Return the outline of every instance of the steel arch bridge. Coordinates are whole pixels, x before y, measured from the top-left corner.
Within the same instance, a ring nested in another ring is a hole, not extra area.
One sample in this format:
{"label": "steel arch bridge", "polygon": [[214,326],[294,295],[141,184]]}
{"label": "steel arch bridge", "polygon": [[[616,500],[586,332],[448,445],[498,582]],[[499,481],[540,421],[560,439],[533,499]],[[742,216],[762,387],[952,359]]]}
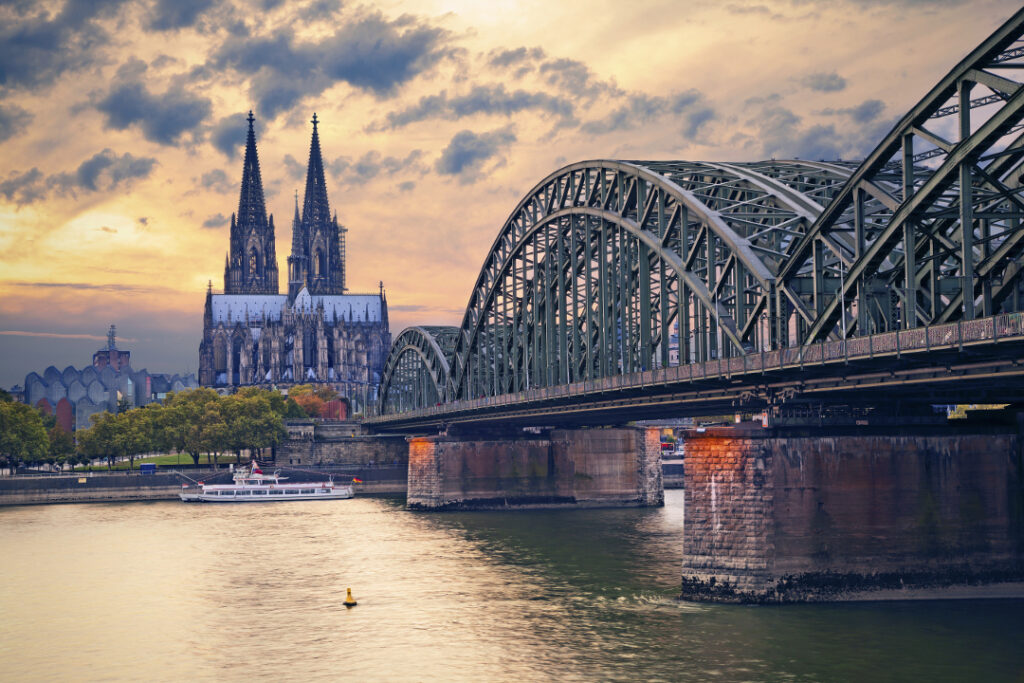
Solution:
{"label": "steel arch bridge", "polygon": [[385,416],[449,402],[496,396],[668,367],[978,318],[1022,309],[1024,125],[1024,9],[967,56],[901,119],[863,163],[778,160],[744,163],[597,160],[571,164],[542,179],[513,209],[486,256],[460,327],[409,328],[394,343],[384,373],[378,410]]}

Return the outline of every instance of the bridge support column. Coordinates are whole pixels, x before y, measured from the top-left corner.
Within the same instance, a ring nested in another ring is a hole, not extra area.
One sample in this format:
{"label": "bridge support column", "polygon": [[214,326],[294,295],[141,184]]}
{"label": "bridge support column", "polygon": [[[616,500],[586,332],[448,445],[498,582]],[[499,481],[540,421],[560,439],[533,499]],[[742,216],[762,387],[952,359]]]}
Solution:
{"label": "bridge support column", "polygon": [[1024,581],[1024,475],[1021,437],[1014,428],[975,428],[974,434],[937,425],[915,434],[911,428],[782,431],[770,429],[726,429],[686,434],[684,559],[681,598],[728,602],[778,602],[925,596],[942,597],[972,584],[993,584]]}
{"label": "bridge support column", "polygon": [[664,500],[661,474],[659,430],[642,428],[554,430],[541,435],[520,434],[506,438],[461,436],[435,436],[409,439],[408,506],[412,509],[487,509],[529,507],[615,507],[660,506]]}

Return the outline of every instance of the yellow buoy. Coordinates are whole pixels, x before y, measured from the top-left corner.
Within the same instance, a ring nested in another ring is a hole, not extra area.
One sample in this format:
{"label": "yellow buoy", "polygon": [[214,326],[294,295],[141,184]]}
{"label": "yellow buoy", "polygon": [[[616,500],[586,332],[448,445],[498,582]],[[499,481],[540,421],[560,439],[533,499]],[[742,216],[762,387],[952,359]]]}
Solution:
{"label": "yellow buoy", "polygon": [[345,601],[342,603],[347,607],[352,607],[357,605],[356,601],[352,595],[351,588],[347,588],[347,595]]}

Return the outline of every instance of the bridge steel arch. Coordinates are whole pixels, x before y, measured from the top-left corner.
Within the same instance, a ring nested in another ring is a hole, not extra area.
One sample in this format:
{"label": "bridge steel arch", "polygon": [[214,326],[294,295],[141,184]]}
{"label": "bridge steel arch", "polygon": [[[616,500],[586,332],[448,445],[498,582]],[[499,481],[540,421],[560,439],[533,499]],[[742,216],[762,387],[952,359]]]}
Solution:
{"label": "bridge steel arch", "polygon": [[407,327],[395,340],[384,365],[378,406],[381,413],[393,413],[433,406],[443,401],[450,374],[450,361],[458,328],[449,326]]}
{"label": "bridge steel arch", "polygon": [[[550,174],[525,195],[504,223],[481,268],[460,327],[447,331],[450,350],[426,352],[423,339],[396,340],[386,369],[380,409],[387,414],[434,399],[451,401],[492,396],[785,347],[1022,310],[1024,259],[1024,174],[1024,89],[1020,77],[1024,62],[1024,13],[1022,9],[957,65],[889,133],[863,163],[784,160],[738,163],[597,160],[574,163]],[[406,394],[415,382],[423,390],[415,397]]]}
{"label": "bridge steel arch", "polygon": [[[476,398],[745,353],[771,345],[775,280],[792,247],[823,209],[818,199],[838,190],[853,169],[792,161],[757,164],[717,164],[693,162],[635,162],[599,160],[572,164],[546,177],[520,202],[504,224],[487,257],[473,291],[456,341],[448,399]],[[678,322],[678,344],[669,342]]]}
{"label": "bridge steel arch", "polygon": [[[1021,258],[1024,251],[1022,183],[1024,96],[1020,69],[1024,66],[1024,13],[1022,9],[952,69],[926,96],[905,115],[860,166],[797,244],[778,281],[778,307],[787,306],[794,314],[782,317],[779,334],[803,345],[824,339],[910,328],[1021,310]],[[800,282],[812,281],[810,292]]]}

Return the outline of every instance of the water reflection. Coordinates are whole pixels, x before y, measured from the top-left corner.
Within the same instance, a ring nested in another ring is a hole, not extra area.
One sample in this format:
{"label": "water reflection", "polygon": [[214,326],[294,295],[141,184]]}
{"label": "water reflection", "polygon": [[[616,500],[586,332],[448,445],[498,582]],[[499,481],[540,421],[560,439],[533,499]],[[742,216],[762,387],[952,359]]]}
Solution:
{"label": "water reflection", "polygon": [[[0,679],[9,680],[72,679],[235,680],[537,680],[863,680],[867,679],[1012,680],[1022,671],[1020,601],[849,604],[759,608],[678,603],[682,516],[679,492],[669,491],[665,509],[422,514],[405,512],[400,500],[368,499],[259,506],[190,506],[173,503],[29,507],[0,509],[0,611]],[[349,585],[360,605],[349,611],[340,604]]]}

